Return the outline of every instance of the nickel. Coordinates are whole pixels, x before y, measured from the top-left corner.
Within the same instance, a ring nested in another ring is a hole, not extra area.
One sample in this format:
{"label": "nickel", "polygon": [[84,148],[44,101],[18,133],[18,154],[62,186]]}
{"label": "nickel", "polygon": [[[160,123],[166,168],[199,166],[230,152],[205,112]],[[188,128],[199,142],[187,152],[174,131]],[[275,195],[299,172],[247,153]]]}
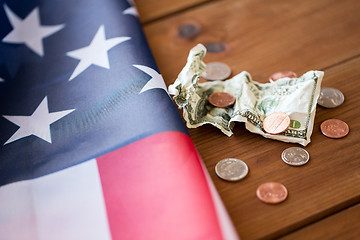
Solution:
{"label": "nickel", "polygon": [[266,132],[270,134],[278,134],[284,132],[290,125],[290,117],[286,114],[282,112],[276,112],[269,115],[264,119],[263,123],[263,127]]}
{"label": "nickel", "polygon": [[234,104],[235,102],[235,97],[228,93],[222,92],[215,92],[210,95],[208,99],[210,103],[211,104],[216,107],[222,108],[230,106]]}
{"label": "nickel", "polygon": [[257,189],[256,194],[259,200],[266,203],[272,204],[276,204],[282,202],[287,198],[288,194],[287,188],[282,184],[281,183],[273,182],[266,182],[268,183],[261,184]]}
{"label": "nickel", "polygon": [[231,69],[230,68],[227,64],[219,62],[209,62],[211,63],[207,63],[205,73],[204,71],[203,77],[207,80],[213,81],[218,80],[223,80],[229,77],[231,73]]}
{"label": "nickel", "polygon": [[295,78],[297,77],[296,73],[295,73],[291,71],[284,71],[280,72],[277,72],[273,74],[269,77],[270,82],[275,81],[279,79],[287,77],[291,78]]}
{"label": "nickel", "polygon": [[294,166],[300,166],[306,164],[309,160],[310,157],[308,152],[304,149],[299,147],[291,147],[284,150],[281,155],[283,161],[288,164]]}
{"label": "nickel", "polygon": [[330,138],[341,138],[346,136],[349,132],[349,127],[344,121],[337,119],[329,119],[321,123],[320,128],[322,133],[326,136]]}
{"label": "nickel", "polygon": [[327,88],[329,87],[325,88],[321,88],[320,97],[319,95],[318,104],[321,106],[327,108],[334,108],[340,106],[344,101],[344,96],[342,92],[337,89],[333,88]]}
{"label": "nickel", "polygon": [[228,158],[220,161],[216,164],[215,169],[216,174],[221,178],[228,181],[236,181],[244,178],[248,173],[248,168],[245,162],[242,161],[238,159],[232,158]]}

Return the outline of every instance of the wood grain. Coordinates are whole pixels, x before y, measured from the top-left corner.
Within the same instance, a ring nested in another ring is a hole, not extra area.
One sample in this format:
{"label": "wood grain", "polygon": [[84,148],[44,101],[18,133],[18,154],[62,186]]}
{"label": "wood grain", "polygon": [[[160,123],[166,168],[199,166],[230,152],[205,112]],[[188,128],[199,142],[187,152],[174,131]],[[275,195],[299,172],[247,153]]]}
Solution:
{"label": "wood grain", "polygon": [[[360,122],[358,121],[360,114],[358,103],[360,99],[357,88],[353,84],[359,85],[360,72],[359,68],[360,58],[337,66],[325,71],[325,79],[322,85],[338,88],[345,94],[346,100],[343,105],[335,109],[317,108],[312,141],[305,149],[311,154],[309,163],[301,167],[292,167],[283,163],[280,156],[283,150],[289,147],[298,145],[272,141],[248,132],[241,123],[236,125],[234,135],[229,138],[221,134],[219,130],[209,126],[189,130],[192,137],[201,155],[242,239],[259,239],[276,238],[331,214],[350,205],[360,201],[360,154],[358,150],[360,146]],[[230,183],[220,180],[214,172],[215,164],[224,157],[233,157],[241,159],[247,163],[250,170],[249,176],[239,183]],[[262,182],[275,181],[283,183],[288,189],[290,197],[283,203],[275,206],[263,204],[255,196],[256,189]],[[330,118],[342,119],[349,124],[351,133],[343,139],[336,140],[327,138],[321,134],[319,127],[321,122]]]}
{"label": "wood grain", "polygon": [[175,0],[170,1],[162,0],[134,0],[139,12],[141,22],[145,23],[164,16],[172,14],[185,9],[188,8],[198,5],[202,3],[212,1],[210,0]]}
{"label": "wood grain", "polygon": [[[156,60],[167,84],[171,84],[186,62],[188,51],[198,43],[221,42],[226,45],[226,51],[215,54],[208,53],[204,62],[222,61],[230,65],[234,74],[245,70],[251,73],[254,79],[261,82],[265,82],[272,73],[283,70],[291,70],[299,74],[311,69],[321,69],[353,56],[360,54],[360,31],[356,31],[360,21],[358,15],[360,8],[360,2],[355,0],[336,1],[336,0],[305,1],[299,0],[289,1],[275,0],[271,1],[263,0],[255,0],[232,1],[231,0],[209,3],[202,7],[146,25],[144,30]],[[185,23],[195,23],[201,26],[201,33],[196,38],[188,39],[179,37],[178,28]]]}
{"label": "wood grain", "polygon": [[[245,129],[243,124],[236,124],[233,137],[227,137],[214,127],[206,126],[188,130],[206,165],[239,234],[242,239],[274,239],[288,234],[360,202],[360,109],[359,105],[360,97],[358,93],[360,86],[360,17],[360,2],[355,0],[338,1],[334,0],[305,1],[301,0],[286,1],[245,0],[241,1],[229,0],[210,3],[146,25],[144,29],[151,48],[167,85],[172,83],[184,65],[189,50],[198,43],[220,42],[225,44],[226,50],[218,54],[208,53],[204,61],[221,61],[230,65],[234,74],[244,70],[250,72],[254,79],[260,82],[267,82],[268,77],[274,72],[284,70],[291,70],[301,74],[309,70],[325,70],[325,75],[322,86],[337,88],[345,94],[345,103],[336,109],[317,108],[312,141],[305,149],[311,154],[309,163],[301,167],[292,167],[283,163],[280,156],[282,151],[288,147],[298,145],[269,140],[249,132]],[[240,158],[248,164],[250,171],[248,176],[240,182],[234,183],[225,182],[217,177],[214,171],[215,163],[226,157]],[[289,198],[279,205],[267,205],[257,199],[255,193],[257,186],[268,181],[282,182],[289,190]],[[335,140],[323,136],[319,129],[321,122],[330,118],[337,118],[347,122],[350,128],[350,134],[344,138]],[[178,28],[185,23],[193,23],[201,26],[201,33],[196,38],[188,39],[179,37]]]}
{"label": "wood grain", "polygon": [[282,240],[300,240],[305,239],[309,240],[322,239],[334,240],[338,239],[347,240],[360,239],[360,204],[356,205],[320,221],[297,231],[281,239]]}

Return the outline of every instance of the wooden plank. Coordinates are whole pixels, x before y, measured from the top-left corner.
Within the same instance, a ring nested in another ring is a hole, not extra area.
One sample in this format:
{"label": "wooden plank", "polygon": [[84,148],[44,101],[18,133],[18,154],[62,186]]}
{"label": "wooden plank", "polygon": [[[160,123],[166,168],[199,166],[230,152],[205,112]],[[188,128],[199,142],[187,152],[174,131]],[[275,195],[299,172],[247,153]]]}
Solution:
{"label": "wooden plank", "polygon": [[360,238],[360,203],[355,206],[347,209],[327,218],[320,221],[305,228],[295,232],[281,239],[282,240],[300,240],[305,239],[309,240],[316,239],[334,239],[351,240]]}
{"label": "wooden plank", "polygon": [[[326,70],[323,85],[338,88],[345,94],[346,102],[341,106],[335,109],[325,109],[318,106],[314,127],[311,144],[306,147],[311,159],[307,165],[300,167],[292,167],[283,163],[280,156],[283,150],[288,147],[297,145],[272,141],[250,133],[239,123],[235,128],[235,135],[229,138],[223,135],[216,129],[210,126],[189,130],[192,137],[229,212],[242,239],[275,238],[319,219],[352,204],[360,201],[360,166],[359,162],[360,136],[360,111],[358,103],[360,99],[358,92],[360,75],[360,57],[350,62]],[[247,178],[237,183],[228,183],[217,178],[214,169],[216,163],[224,157],[233,157],[241,159],[248,164],[250,172]],[[290,197],[283,203],[275,206],[263,204],[255,196],[256,189],[262,182],[275,181],[283,183],[288,189]],[[327,138],[320,133],[319,127],[321,122],[330,118],[336,118],[341,119],[349,124],[351,132],[346,138],[336,140]]]}
{"label": "wooden plank", "polygon": [[[269,75],[278,70],[293,70],[299,74],[312,69],[326,69],[323,85],[338,88],[345,94],[346,100],[343,105],[335,109],[318,108],[314,128],[311,144],[306,147],[311,156],[310,162],[302,167],[290,167],[282,162],[280,155],[285,148],[298,145],[269,140],[248,132],[241,123],[236,125],[234,137],[227,137],[211,126],[205,126],[189,131],[200,153],[242,239],[276,238],[322,218],[360,201],[360,152],[360,124],[358,120],[360,116],[358,87],[360,87],[360,59],[356,58],[343,64],[335,65],[340,62],[360,54],[360,32],[356,31],[360,26],[358,14],[360,10],[360,2],[355,0],[338,1],[334,0],[308,1],[283,1],[279,0],[269,1],[255,0],[233,1],[229,0],[210,4],[145,26],[145,32],[156,60],[167,84],[171,84],[184,65],[189,49],[199,42],[223,42],[227,49],[220,53],[207,55],[205,61],[221,61],[229,64],[235,73],[245,70],[249,71],[256,81],[266,82]],[[241,182],[231,183],[220,180],[214,172],[214,167],[217,162],[226,157],[235,157],[244,160],[250,168],[250,174]],[[255,195],[256,187],[266,181],[277,181],[286,185],[289,191],[289,197],[285,202],[278,205],[267,205],[259,201]],[[343,139],[333,140],[322,135],[319,130],[320,123],[329,118],[338,118],[348,122],[351,133]],[[202,32],[198,37],[191,39],[179,38],[178,27],[189,22],[196,23],[202,27]],[[337,66],[329,68],[332,64]]]}
{"label": "wooden plank", "polygon": [[[360,53],[360,31],[356,31],[359,25],[360,2],[355,0],[335,1],[337,0],[305,1],[258,0],[228,1],[209,3],[204,6],[145,26],[144,30],[158,65],[167,84],[171,84],[186,62],[188,51],[198,43],[220,42],[226,45],[226,51],[216,54],[208,53],[205,62],[222,61],[230,65],[234,73],[238,73],[243,70],[250,72],[255,80],[265,82],[273,72],[284,70],[292,70],[300,74],[310,69],[321,69]],[[197,37],[190,39],[179,38],[178,29],[182,24],[195,23],[202,27],[201,33]]]}
{"label": "wooden plank", "polygon": [[134,0],[135,3],[139,12],[141,22],[145,23],[146,22],[177,12],[190,7],[198,5],[198,4],[211,1],[211,0],[175,0],[170,1],[162,0]]}

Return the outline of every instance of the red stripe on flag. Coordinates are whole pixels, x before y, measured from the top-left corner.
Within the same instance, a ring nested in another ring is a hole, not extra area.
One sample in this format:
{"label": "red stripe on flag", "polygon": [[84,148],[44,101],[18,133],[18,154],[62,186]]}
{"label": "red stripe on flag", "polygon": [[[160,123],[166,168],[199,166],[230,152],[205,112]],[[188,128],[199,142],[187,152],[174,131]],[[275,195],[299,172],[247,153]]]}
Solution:
{"label": "red stripe on flag", "polygon": [[198,154],[189,136],[178,132],[165,132],[148,137],[98,158],[97,160],[111,232],[113,239],[165,239],[169,240],[198,239],[221,239],[222,237],[213,202],[206,178],[204,174]]}

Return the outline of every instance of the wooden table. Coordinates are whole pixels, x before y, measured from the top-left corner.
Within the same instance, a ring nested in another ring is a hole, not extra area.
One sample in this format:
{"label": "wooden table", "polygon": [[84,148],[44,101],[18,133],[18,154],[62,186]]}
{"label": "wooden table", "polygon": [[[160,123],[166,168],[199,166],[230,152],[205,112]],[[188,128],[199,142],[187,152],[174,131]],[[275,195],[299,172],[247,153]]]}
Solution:
{"label": "wooden table", "polygon": [[[312,141],[305,149],[311,154],[309,163],[301,167],[292,167],[283,163],[280,156],[284,149],[291,146],[301,146],[267,139],[247,131],[242,123],[236,124],[233,137],[228,137],[210,125],[188,130],[207,167],[210,174],[239,234],[242,239],[360,239],[360,106],[360,0],[320,0],[316,1],[300,0],[225,0],[221,1],[191,0],[135,0],[149,44],[167,85],[172,84],[185,64],[189,50],[198,43],[219,43],[225,45],[225,50],[215,53],[207,53],[204,62],[219,61],[229,64],[234,75],[244,70],[248,71],[257,82],[267,82],[270,75],[275,72],[290,69],[300,75],[309,70],[323,70],[325,74],[322,87],[335,87],[345,94],[345,102],[340,107],[332,109],[317,107]],[[241,181],[234,183],[223,181],[216,176],[214,169],[216,163],[226,157],[238,158],[246,162],[250,170],[249,175]],[[283,183],[288,189],[289,195],[286,201],[277,205],[268,205],[261,202],[256,198],[255,192],[260,183],[275,181]],[[321,122],[330,118],[337,118],[347,122],[350,128],[350,134],[342,139],[331,139],[322,135],[319,129]],[[179,28],[187,23],[201,27],[200,34],[190,39],[179,36]]]}

